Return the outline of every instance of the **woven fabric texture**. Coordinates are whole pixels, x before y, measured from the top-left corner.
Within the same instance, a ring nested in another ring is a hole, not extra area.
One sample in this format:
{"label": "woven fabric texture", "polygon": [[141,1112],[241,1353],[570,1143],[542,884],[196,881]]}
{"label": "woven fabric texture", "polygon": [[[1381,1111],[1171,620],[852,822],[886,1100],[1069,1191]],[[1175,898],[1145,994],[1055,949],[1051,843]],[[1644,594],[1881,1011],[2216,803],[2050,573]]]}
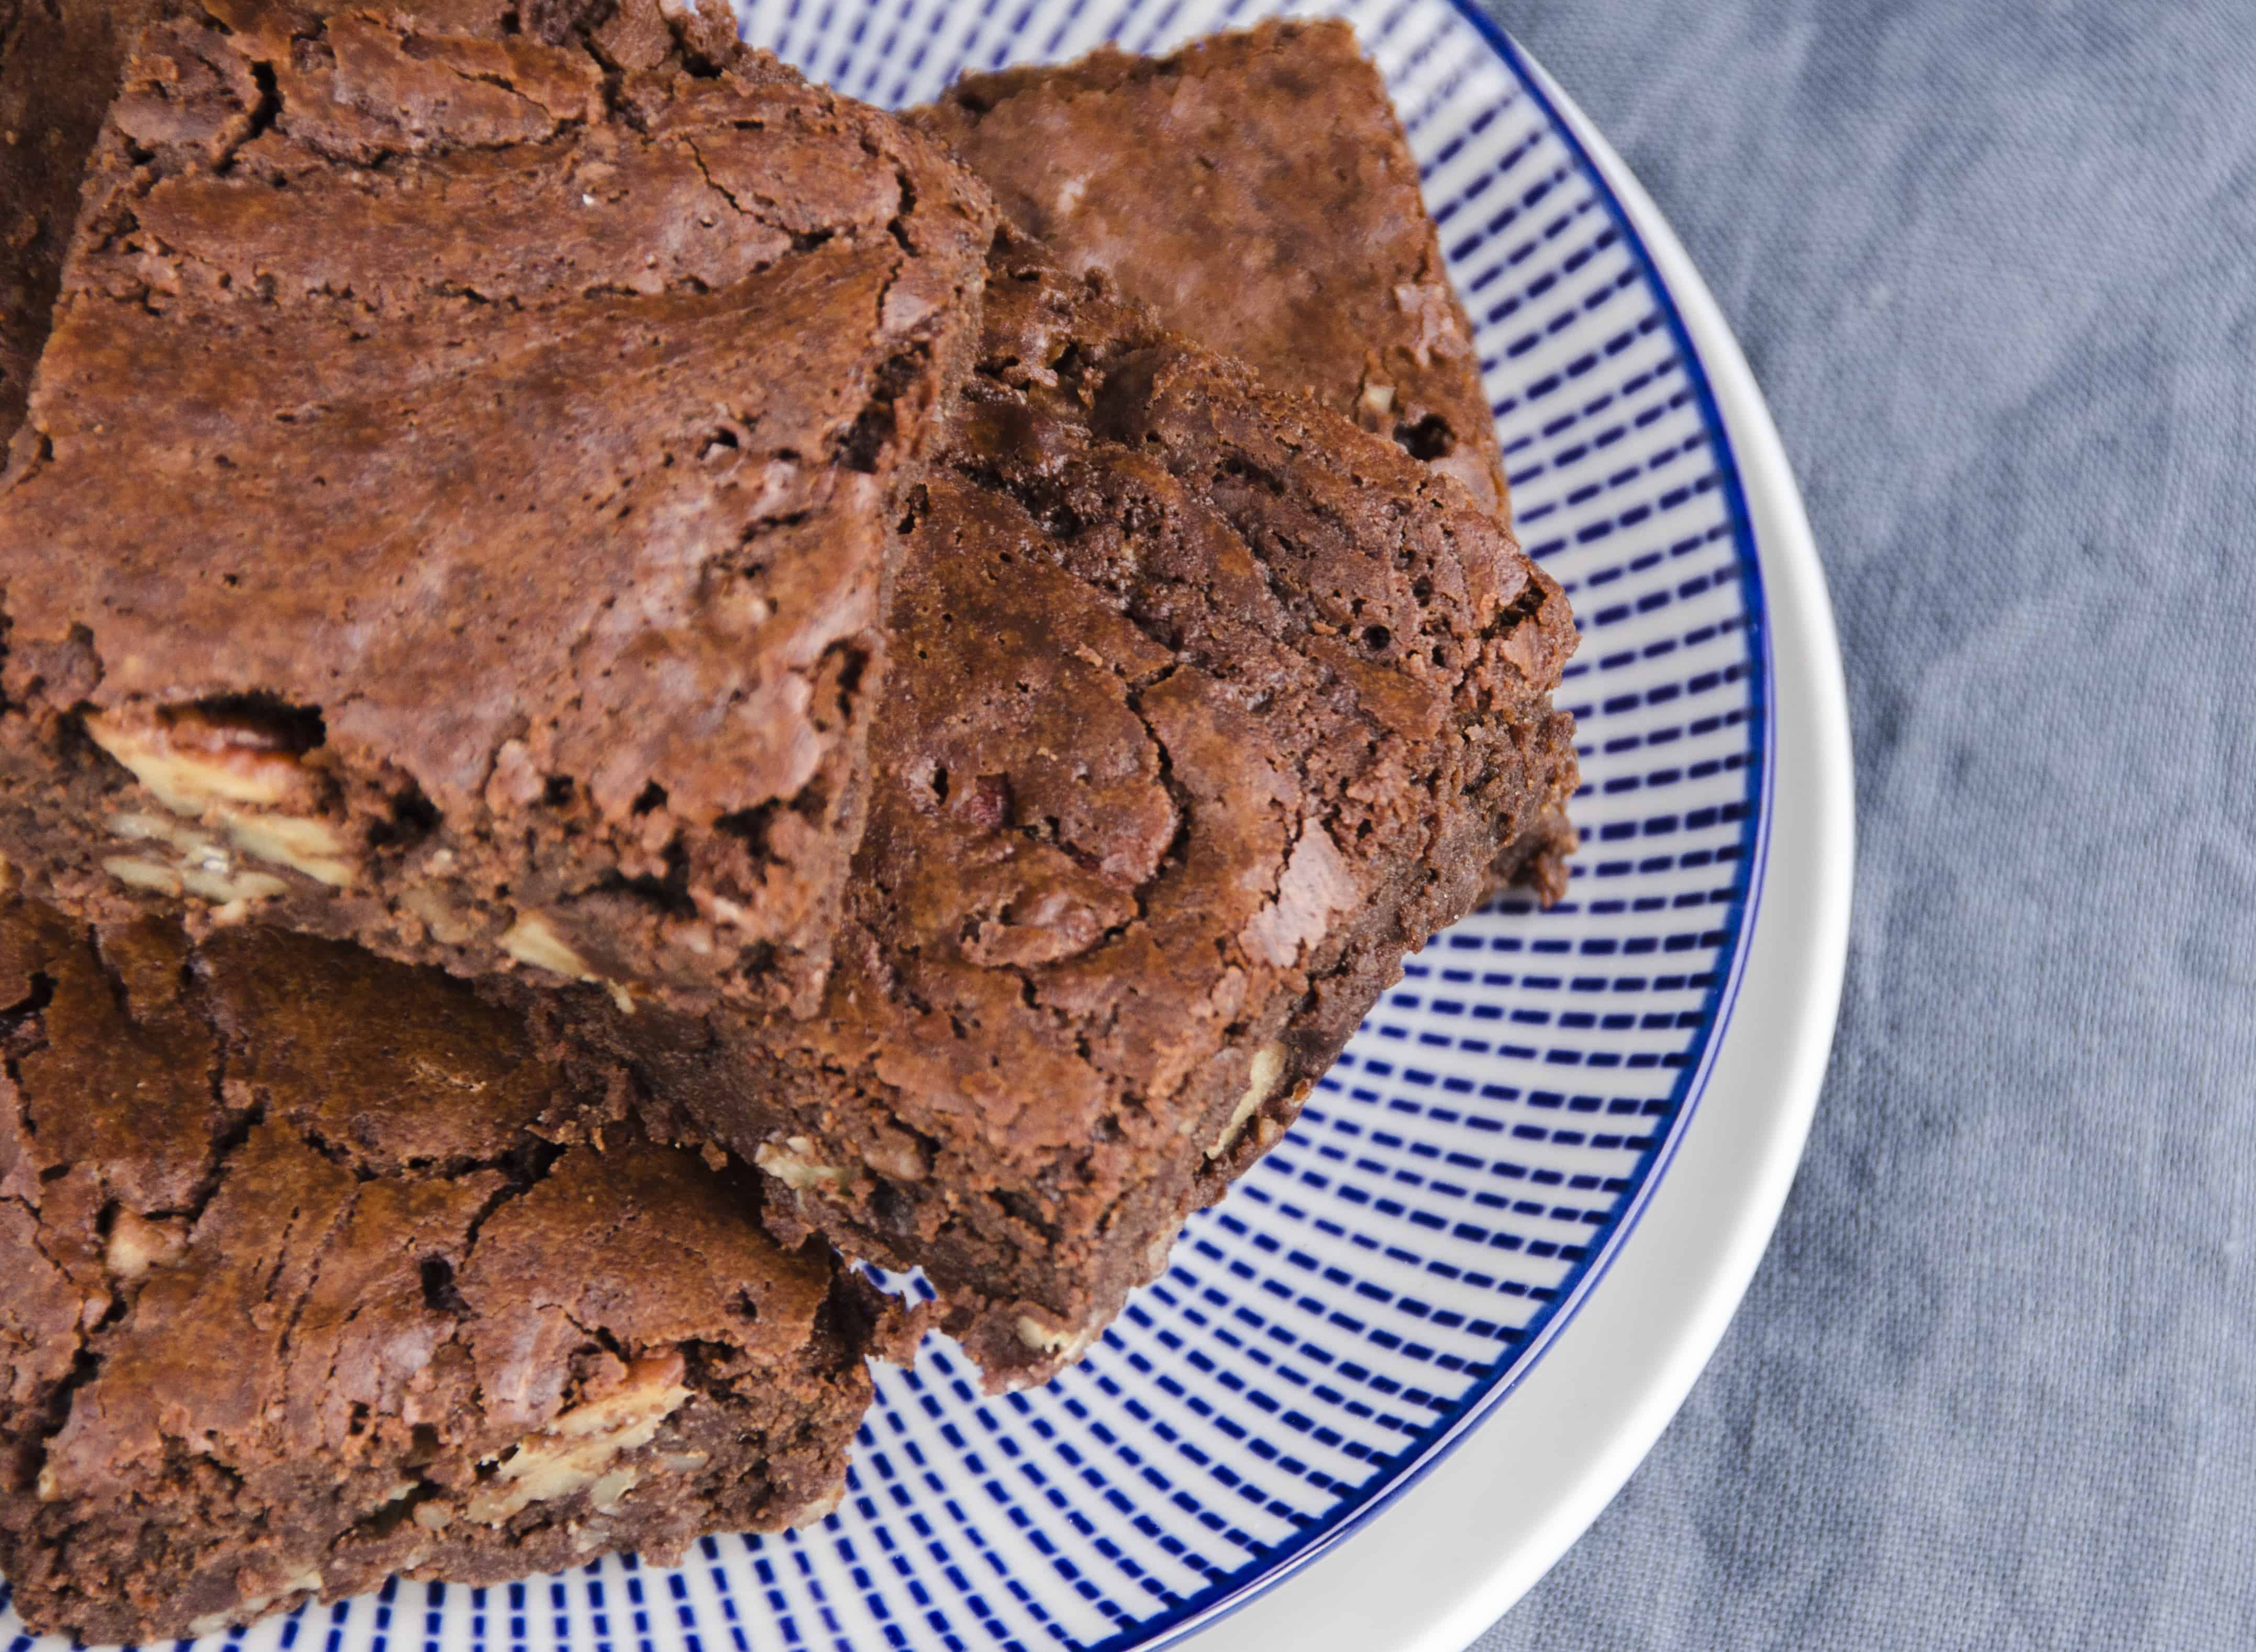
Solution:
{"label": "woven fabric texture", "polygon": [[1719,1354],[1659,1447],[1580,1545],[1487,1636],[1479,1652],[1758,1648],[2247,1648],[2256,1644],[2256,36],[2245,0],[1504,0],[1494,11],[1597,120],[1680,232],[1746,348],[1803,485],[1837,605],[1852,704],[1860,837],[1853,936],[1839,1039],[1807,1158],[1773,1248]]}

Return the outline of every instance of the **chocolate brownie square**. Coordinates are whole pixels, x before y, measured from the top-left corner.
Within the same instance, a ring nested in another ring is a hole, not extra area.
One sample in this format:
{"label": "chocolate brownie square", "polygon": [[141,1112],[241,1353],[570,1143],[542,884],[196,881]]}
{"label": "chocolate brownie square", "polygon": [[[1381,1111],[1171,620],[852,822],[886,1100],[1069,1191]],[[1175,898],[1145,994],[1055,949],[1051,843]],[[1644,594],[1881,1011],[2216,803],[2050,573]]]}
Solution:
{"label": "chocolate brownie square", "polygon": [[725,8],[627,4],[525,10],[554,37],[505,31],[520,9],[201,0],[145,35],[100,140],[63,291],[0,502],[0,847],[69,910],[109,923],[149,909],[183,915],[194,931],[246,915],[472,975],[523,966],[683,1002],[812,1002],[866,805],[863,758],[883,661],[882,601],[898,554],[899,490],[924,465],[934,414],[969,358],[992,211],[983,189],[931,141],[737,45]]}
{"label": "chocolate brownie square", "polygon": [[1571,721],[1549,703],[1576,635],[1561,592],[1459,488],[1387,442],[1171,334],[1091,276],[1066,276],[1006,235],[992,262],[984,341],[948,450],[926,488],[892,610],[894,667],[872,742],[875,797],[820,1016],[610,1018],[682,1128],[754,1159],[789,1192],[770,1191],[769,1221],[786,1239],[819,1229],[850,1255],[927,1272],[956,1334],[996,1383],[1039,1381],[1074,1358],[1163,1261],[1183,1220],[1276,1140],[1404,957],[1477,902],[1493,854],[1574,786]]}
{"label": "chocolate brownie square", "polygon": [[[1458,479],[1483,508],[1509,515],[1508,490],[1472,332],[1447,275],[1436,228],[1422,203],[1418,169],[1382,80],[1344,21],[1270,20],[1248,32],[1213,36],[1161,60],[1132,57],[1109,47],[1070,64],[969,75],[907,119],[945,138],[993,190],[1000,207],[1070,269],[1101,268],[1172,329],[1253,368],[1273,386],[1302,391]],[[1525,884],[1547,903],[1563,896],[1576,835],[1561,807],[1529,822],[1492,868],[1495,885]]]}
{"label": "chocolate brownie square", "polygon": [[821,1516],[841,1494],[849,1446],[871,1393],[864,1356],[883,1319],[876,1296],[817,1246],[785,1251],[749,1220],[758,1178],[651,1142],[617,1118],[626,1094],[617,1074],[541,1062],[518,1020],[439,972],[387,963],[343,944],[242,928],[199,947],[156,918],[92,932],[39,905],[9,902],[0,916],[0,1564],[27,1624],[102,1643],[199,1634],[302,1601],[361,1592],[395,1572],[477,1584],[572,1566],[615,1549],[668,1561],[705,1532],[776,1529]]}

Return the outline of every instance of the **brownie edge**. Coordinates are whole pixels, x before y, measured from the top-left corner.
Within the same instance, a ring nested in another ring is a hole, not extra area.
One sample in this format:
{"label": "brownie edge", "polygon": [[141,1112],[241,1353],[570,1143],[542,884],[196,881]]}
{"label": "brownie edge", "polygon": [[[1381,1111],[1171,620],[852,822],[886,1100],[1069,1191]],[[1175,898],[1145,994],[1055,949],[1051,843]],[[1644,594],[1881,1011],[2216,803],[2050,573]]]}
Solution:
{"label": "brownie edge", "polygon": [[476,1585],[572,1566],[617,1549],[668,1563],[706,1532],[773,1529],[825,1515],[842,1491],[849,1445],[871,1393],[864,1358],[889,1309],[820,1246],[786,1251],[759,1231],[757,1178],[645,1138],[623,1116],[629,1093],[618,1073],[542,1061],[517,1019],[438,973],[386,963],[337,943],[243,929],[200,948],[155,919],[90,933],[42,906],[9,901],[0,918],[0,1567],[29,1626],[105,1643],[201,1634],[301,1602],[363,1592],[396,1572]]}

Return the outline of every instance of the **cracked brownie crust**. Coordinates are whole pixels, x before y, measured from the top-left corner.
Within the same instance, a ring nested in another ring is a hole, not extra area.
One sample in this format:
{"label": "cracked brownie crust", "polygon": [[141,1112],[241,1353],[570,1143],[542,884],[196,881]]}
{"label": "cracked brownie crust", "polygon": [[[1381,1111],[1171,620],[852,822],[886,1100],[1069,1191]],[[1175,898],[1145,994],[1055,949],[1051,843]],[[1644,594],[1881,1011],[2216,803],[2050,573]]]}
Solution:
{"label": "cracked brownie crust", "polygon": [[0,845],[67,909],[107,922],[149,909],[183,913],[195,930],[245,915],[472,974],[523,967],[682,1002],[812,1002],[866,800],[862,760],[883,660],[882,600],[897,553],[897,494],[924,464],[934,417],[971,346],[991,206],[938,145],[736,45],[724,8],[449,6],[202,1],[146,35],[100,142],[60,306],[0,504]]}
{"label": "cracked brownie crust", "polygon": [[775,1529],[828,1512],[871,1388],[863,1358],[876,1324],[874,1297],[817,1246],[786,1253],[744,1218],[757,1180],[649,1141],[617,1119],[627,1097],[617,1075],[540,1061],[519,1022],[462,983],[314,938],[236,930],[199,949],[157,919],[90,934],[44,907],[9,902],[0,919],[0,1562],[27,1623],[103,1643],[201,1634],[299,1602],[363,1592],[396,1571],[476,1584],[572,1565],[616,1548],[667,1561],[703,1532]]}
{"label": "cracked brownie crust", "polygon": [[[1248,32],[1214,36],[1162,60],[1135,58],[1109,47],[1074,63],[969,75],[906,119],[946,139],[995,193],[999,207],[1071,269],[1100,268],[1169,327],[1223,355],[1238,357],[1273,385],[1305,393],[1460,481],[1481,508],[1509,518],[1509,493],[1471,328],[1448,276],[1436,228],[1423,205],[1417,166],[1380,76],[1344,22],[1270,20]],[[1527,824],[1494,865],[1494,886],[1526,885],[1547,903],[1563,896],[1576,839],[1562,806]]]}
{"label": "cracked brownie crust", "polygon": [[895,667],[873,739],[874,804],[821,1015],[804,1022],[714,1016],[701,1033],[649,1016],[620,1018],[618,1037],[685,1044],[645,1069],[690,1128],[754,1158],[775,1179],[768,1220],[786,1237],[815,1227],[851,1254],[927,1271],[956,1333],[998,1383],[1039,1381],[1076,1356],[1163,1259],[1182,1221],[1275,1140],[1406,954],[1476,903],[1492,855],[1574,786],[1570,721],[1548,705],[1575,634],[1560,591],[1455,484],[1301,398],[1278,395],[1109,296],[1096,278],[1063,276],[1007,238],[991,264],[985,339],[953,443],[928,485],[892,612]]}

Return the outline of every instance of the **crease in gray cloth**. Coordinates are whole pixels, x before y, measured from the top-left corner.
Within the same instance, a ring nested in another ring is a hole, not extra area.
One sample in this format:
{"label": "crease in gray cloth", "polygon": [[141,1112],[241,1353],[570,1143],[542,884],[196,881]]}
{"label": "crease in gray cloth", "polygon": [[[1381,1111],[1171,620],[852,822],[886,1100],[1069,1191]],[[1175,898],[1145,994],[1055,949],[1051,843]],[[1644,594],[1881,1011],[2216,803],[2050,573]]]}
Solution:
{"label": "crease in gray cloth", "polygon": [[1607,132],[1682,237],[1745,348],[1803,485],[1841,625],[1858,766],[1857,903],[1840,1032],[1808,1155],[1771,1251],[1719,1353],[1652,1456],[1580,1544],[1484,1638],[1478,1652],[2100,1648],[2246,1652],[2256,1646],[2256,27],[2247,1],[1498,0],[1491,9]]}

